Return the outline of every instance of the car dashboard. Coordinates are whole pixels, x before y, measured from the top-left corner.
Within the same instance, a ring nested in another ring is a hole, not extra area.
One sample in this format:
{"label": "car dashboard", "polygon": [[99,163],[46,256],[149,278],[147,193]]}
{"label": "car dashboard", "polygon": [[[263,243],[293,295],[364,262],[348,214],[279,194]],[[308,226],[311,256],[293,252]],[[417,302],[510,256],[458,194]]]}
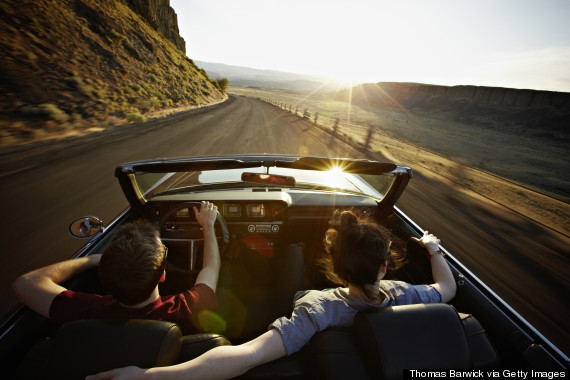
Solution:
{"label": "car dashboard", "polygon": [[[169,262],[172,268],[186,268],[188,272],[182,283],[193,280],[187,276],[195,276],[202,267],[203,260],[202,245],[203,234],[200,226],[197,222],[192,207],[198,207],[201,200],[215,203],[227,229],[228,240],[223,242],[220,223],[215,224],[221,256],[223,260],[233,257],[252,259],[262,256],[279,260],[290,244],[303,244],[308,275],[319,272],[312,263],[317,262],[323,253],[323,240],[324,234],[335,211],[341,209],[350,209],[361,215],[374,216],[378,205],[376,199],[366,195],[327,190],[288,189],[267,187],[183,193],[152,197],[143,207],[144,217],[151,220],[161,231],[161,239],[169,249]],[[252,272],[257,273],[264,271],[249,267]]]}
{"label": "car dashboard", "polygon": [[[291,230],[292,224],[300,223],[304,224],[309,223],[326,224],[336,209],[351,209],[365,215],[373,215],[377,206],[376,200],[368,196],[331,191],[304,191],[293,189],[287,191],[277,188],[255,188],[230,191],[215,191],[158,197],[147,204],[147,217],[156,224],[160,224],[167,213],[182,202],[191,202],[210,201],[216,205],[220,214],[226,221],[230,235],[234,238],[252,233],[273,236],[278,236],[287,230]],[[193,214],[185,211],[174,216],[179,222],[196,220]]]}

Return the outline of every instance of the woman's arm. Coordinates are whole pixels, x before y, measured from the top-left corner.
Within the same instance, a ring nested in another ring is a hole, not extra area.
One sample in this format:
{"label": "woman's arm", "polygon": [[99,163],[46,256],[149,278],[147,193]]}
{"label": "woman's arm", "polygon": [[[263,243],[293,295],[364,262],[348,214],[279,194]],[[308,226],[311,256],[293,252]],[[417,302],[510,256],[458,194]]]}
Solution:
{"label": "woman's arm", "polygon": [[86,378],[88,380],[100,380],[111,379],[115,380],[156,379],[226,379],[238,376],[257,366],[279,358],[286,355],[281,336],[278,331],[273,329],[246,343],[236,346],[219,346],[190,361],[172,366],[166,367],[157,367],[149,369],[141,369],[137,367],[127,367],[100,373]]}
{"label": "woman's arm", "polygon": [[412,238],[425,248],[427,249],[430,255],[430,260],[432,271],[432,276],[435,282],[432,286],[438,290],[442,298],[442,302],[447,302],[455,296],[456,292],[456,284],[452,273],[445,259],[441,253],[439,246],[440,240],[435,236],[425,231],[421,239]]}
{"label": "woman's arm", "polygon": [[100,253],[84,257],[65,261],[53,264],[30,272],[22,275],[15,280],[12,285],[14,291],[18,299],[28,307],[45,317],[49,319],[49,312],[52,302],[56,296],[67,289],[60,284],[77,274],[94,267],[98,266],[101,257]]}

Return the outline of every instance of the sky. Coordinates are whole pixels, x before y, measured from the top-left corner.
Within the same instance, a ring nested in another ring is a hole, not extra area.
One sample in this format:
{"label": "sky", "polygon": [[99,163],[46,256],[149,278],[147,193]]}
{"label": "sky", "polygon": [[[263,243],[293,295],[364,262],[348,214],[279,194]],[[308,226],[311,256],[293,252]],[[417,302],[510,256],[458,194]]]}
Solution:
{"label": "sky", "polygon": [[186,40],[186,54],[194,60],[305,74],[316,74],[348,81],[373,83],[382,81],[415,82],[431,84],[492,86],[570,92],[570,0],[286,0],[169,0],[176,12],[181,36]]}

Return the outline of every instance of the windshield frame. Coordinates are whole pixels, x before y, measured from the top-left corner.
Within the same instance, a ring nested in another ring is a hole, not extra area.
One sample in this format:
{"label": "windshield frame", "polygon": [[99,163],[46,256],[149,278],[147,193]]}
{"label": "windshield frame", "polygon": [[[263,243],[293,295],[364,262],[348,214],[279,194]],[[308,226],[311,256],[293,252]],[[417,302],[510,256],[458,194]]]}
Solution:
{"label": "windshield frame", "polygon": [[[158,174],[163,172],[162,183],[175,173],[184,172],[188,173],[193,172],[211,171],[235,169],[246,169],[251,170],[255,168],[261,172],[280,172],[284,169],[297,169],[298,173],[306,171],[328,172],[335,171],[345,179],[352,178],[359,184],[352,183],[353,188],[339,188],[321,183],[327,190],[347,192],[367,195],[382,199],[382,195],[357,174],[364,174],[411,177],[411,168],[390,163],[359,159],[336,158],[307,156],[275,155],[231,155],[226,156],[205,156],[182,158],[166,158],[133,162],[121,165],[116,168],[115,173],[131,206],[135,208],[145,205],[152,196],[156,196],[159,192],[150,192],[156,189],[159,181],[147,189],[140,188],[137,176],[153,173]],[[266,184],[247,184],[238,180],[235,187],[270,187]],[[206,188],[190,187],[179,192],[213,189],[213,185]],[[232,184],[224,181],[226,184],[220,184],[216,187],[232,188]],[[301,182],[295,188],[311,189]],[[384,197],[393,190],[394,183],[392,183],[388,192]]]}

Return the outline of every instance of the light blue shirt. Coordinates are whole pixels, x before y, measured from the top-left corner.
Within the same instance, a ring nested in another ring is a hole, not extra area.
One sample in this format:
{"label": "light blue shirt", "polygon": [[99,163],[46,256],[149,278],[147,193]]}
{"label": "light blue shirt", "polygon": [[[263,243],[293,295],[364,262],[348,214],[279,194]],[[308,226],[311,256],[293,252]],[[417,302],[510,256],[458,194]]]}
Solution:
{"label": "light blue shirt", "polygon": [[337,288],[320,291],[316,290],[297,292],[294,303],[294,308],[291,318],[282,317],[274,321],[269,327],[278,330],[282,337],[287,356],[298,351],[308,342],[314,334],[329,327],[344,327],[352,325],[356,313],[363,310],[390,306],[423,303],[434,303],[441,302],[441,294],[430,285],[413,285],[399,281],[381,280],[380,285],[380,290],[384,295],[384,301],[379,306],[371,305],[356,297],[349,295],[348,288]]}

